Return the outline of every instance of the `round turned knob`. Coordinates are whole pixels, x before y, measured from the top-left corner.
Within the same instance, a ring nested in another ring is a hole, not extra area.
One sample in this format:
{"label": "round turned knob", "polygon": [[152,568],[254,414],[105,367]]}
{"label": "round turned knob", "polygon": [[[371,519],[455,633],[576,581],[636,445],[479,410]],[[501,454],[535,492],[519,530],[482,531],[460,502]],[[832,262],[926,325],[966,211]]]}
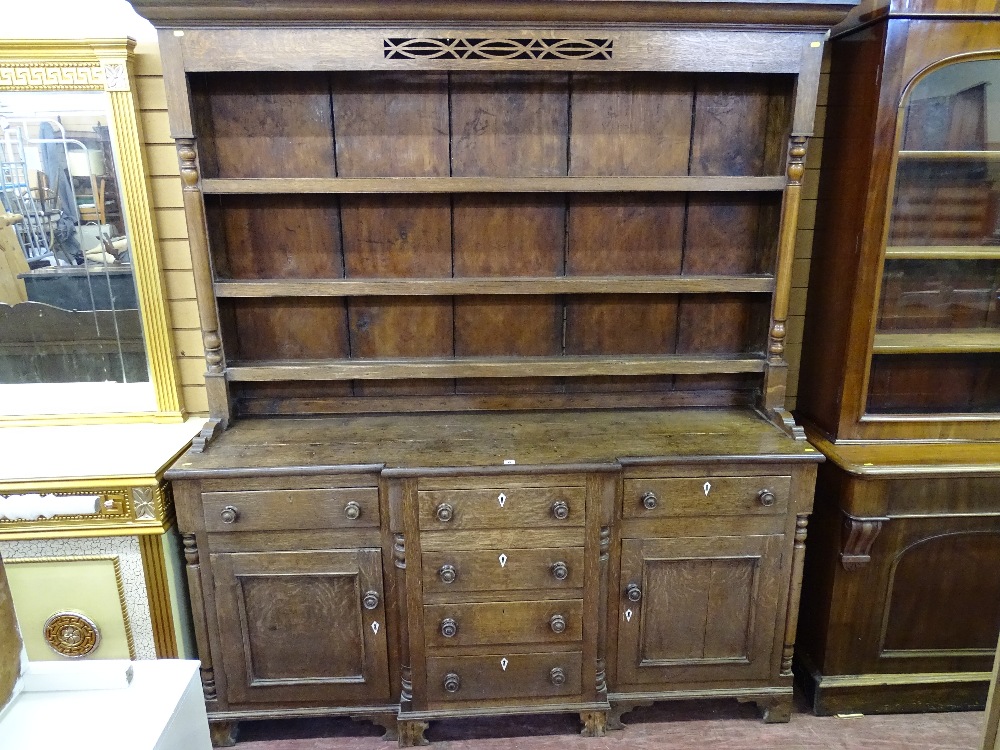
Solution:
{"label": "round turned knob", "polygon": [[378,607],[380,599],[378,592],[374,591],[367,591],[363,599],[363,606],[369,610],[373,610]]}
{"label": "round turned knob", "polygon": [[569,505],[564,501],[560,500],[553,503],[551,507],[552,516],[559,520],[564,520],[568,518],[569,514]]}
{"label": "round turned knob", "polygon": [[461,685],[460,677],[455,673],[449,673],[444,677],[443,684],[444,690],[450,693],[455,693],[460,689]]}
{"label": "round turned knob", "polygon": [[560,667],[555,667],[550,670],[550,681],[555,686],[562,686],[566,681],[566,676],[564,670]]}
{"label": "round turned knob", "polygon": [[439,521],[444,522],[451,521],[454,515],[454,509],[452,505],[447,503],[442,503],[437,506],[436,511],[436,515]]}
{"label": "round turned knob", "polygon": [[763,489],[759,491],[757,497],[762,506],[768,507],[772,506],[776,499],[775,493],[768,489]]}
{"label": "round turned knob", "polygon": [[239,514],[238,508],[232,505],[228,505],[223,508],[220,514],[223,523],[230,524],[234,523],[238,520]]}
{"label": "round turned knob", "polygon": [[361,507],[356,501],[351,501],[346,504],[344,511],[346,517],[350,520],[357,520],[361,514]]}
{"label": "round turned knob", "polygon": [[637,602],[642,598],[641,590],[638,584],[631,583],[627,585],[625,593],[629,601]]}
{"label": "round turned knob", "polygon": [[449,564],[445,564],[438,570],[438,575],[441,581],[446,584],[452,584],[457,578],[457,571],[455,567]]}
{"label": "round turned knob", "polygon": [[657,507],[658,499],[654,492],[649,491],[644,493],[641,499],[643,505],[647,510],[651,510]]}
{"label": "round turned knob", "polygon": [[551,565],[551,573],[556,580],[566,580],[568,576],[568,568],[565,562],[559,561]]}
{"label": "round turned knob", "polygon": [[457,622],[452,618],[446,618],[441,621],[440,628],[441,635],[447,638],[453,638],[457,633]]}
{"label": "round turned knob", "polygon": [[553,632],[559,634],[565,632],[566,628],[566,622],[564,616],[560,614],[554,614],[550,619],[550,627]]}

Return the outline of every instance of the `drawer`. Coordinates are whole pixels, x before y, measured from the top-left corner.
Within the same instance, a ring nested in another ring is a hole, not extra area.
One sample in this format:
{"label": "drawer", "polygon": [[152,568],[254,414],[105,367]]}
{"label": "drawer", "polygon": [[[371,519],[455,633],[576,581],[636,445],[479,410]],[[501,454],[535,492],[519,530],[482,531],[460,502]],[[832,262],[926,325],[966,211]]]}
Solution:
{"label": "drawer", "polygon": [[746,476],[742,477],[705,476],[701,477],[632,479],[624,480],[623,515],[629,518],[656,518],[669,517],[754,514],[777,515],[786,513],[791,483],[790,476]]}
{"label": "drawer", "polygon": [[582,623],[583,603],[580,599],[573,600],[494,602],[424,605],[426,641],[429,647],[469,646],[474,645],[567,642],[580,641],[582,637]]}
{"label": "drawer", "polygon": [[556,653],[502,654],[479,656],[449,656],[431,657],[427,659],[427,690],[429,701],[454,701],[511,698],[542,698],[580,695],[581,691],[581,675],[582,655],[580,651]]}
{"label": "drawer", "polygon": [[380,519],[377,487],[346,488],[259,490],[236,492],[203,492],[202,498],[207,531],[250,531],[369,527],[379,527]]}
{"label": "drawer", "polygon": [[484,591],[582,588],[584,579],[583,547],[562,548],[471,550],[463,550],[448,552],[426,552],[421,555],[423,590],[425,594],[461,591]]}
{"label": "drawer", "polygon": [[586,493],[584,487],[496,487],[486,488],[418,491],[420,530],[499,528],[580,527],[584,526]]}

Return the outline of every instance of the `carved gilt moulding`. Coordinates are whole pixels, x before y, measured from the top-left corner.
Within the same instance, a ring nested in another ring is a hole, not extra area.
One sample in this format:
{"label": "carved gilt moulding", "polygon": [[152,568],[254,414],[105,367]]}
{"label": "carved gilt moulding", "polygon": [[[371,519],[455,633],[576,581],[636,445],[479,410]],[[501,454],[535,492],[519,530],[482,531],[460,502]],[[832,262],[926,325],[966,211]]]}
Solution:
{"label": "carved gilt moulding", "polygon": [[67,424],[154,422],[172,423],[182,421],[185,416],[180,396],[179,380],[162,276],[143,145],[140,135],[138,105],[133,85],[133,61],[134,39],[53,40],[0,40],[0,91],[31,92],[92,91],[105,93],[109,127],[124,206],[124,217],[131,253],[150,379],[156,406],[148,411],[109,413],[89,413],[85,407],[73,414],[18,416],[0,414],[0,425]]}

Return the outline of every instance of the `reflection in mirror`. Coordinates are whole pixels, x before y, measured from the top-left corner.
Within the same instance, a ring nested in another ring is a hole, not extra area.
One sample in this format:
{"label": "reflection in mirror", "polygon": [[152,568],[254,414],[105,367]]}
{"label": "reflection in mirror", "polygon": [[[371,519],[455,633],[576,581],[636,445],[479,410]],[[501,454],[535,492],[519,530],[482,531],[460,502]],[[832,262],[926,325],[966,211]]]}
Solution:
{"label": "reflection in mirror", "polygon": [[[18,393],[26,394],[26,413],[90,412],[98,401],[103,409],[118,411],[148,410],[151,390],[122,199],[116,170],[103,92],[0,92],[0,322],[0,384],[19,384]],[[5,403],[3,413],[18,413],[18,404]],[[52,385],[78,383],[72,390]]]}

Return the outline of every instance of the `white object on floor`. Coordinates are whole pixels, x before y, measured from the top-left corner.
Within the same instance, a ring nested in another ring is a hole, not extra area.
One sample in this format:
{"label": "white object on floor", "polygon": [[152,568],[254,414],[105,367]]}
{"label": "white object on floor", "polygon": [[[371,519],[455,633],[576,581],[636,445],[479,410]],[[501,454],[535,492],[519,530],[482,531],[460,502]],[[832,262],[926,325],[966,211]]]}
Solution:
{"label": "white object on floor", "polygon": [[[119,689],[67,690],[36,692],[22,691],[0,716],[0,747],[21,750],[57,750],[68,748],[75,750],[212,750],[197,661],[165,659],[132,662],[133,677],[129,686]],[[68,675],[85,664],[56,662]]]}
{"label": "white object on floor", "polygon": [[47,692],[69,690],[91,690],[124,689],[128,687],[133,677],[133,662],[126,660],[95,660],[74,662],[69,669],[65,661],[38,661],[29,663],[28,668],[23,675],[23,691],[28,692]]}

